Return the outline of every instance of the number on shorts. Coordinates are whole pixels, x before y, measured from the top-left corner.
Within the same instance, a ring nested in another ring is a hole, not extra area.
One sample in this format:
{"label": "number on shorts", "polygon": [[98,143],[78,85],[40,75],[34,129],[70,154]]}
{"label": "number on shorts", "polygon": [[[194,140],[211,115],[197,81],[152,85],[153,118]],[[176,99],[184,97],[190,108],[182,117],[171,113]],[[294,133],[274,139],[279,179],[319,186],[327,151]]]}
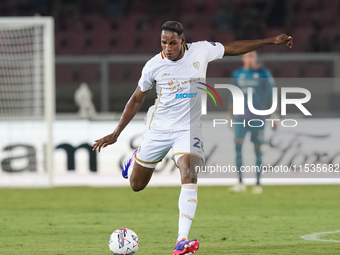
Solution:
{"label": "number on shorts", "polygon": [[197,141],[193,144],[193,148],[194,147],[201,149],[203,150],[201,151],[205,151],[203,149],[203,142],[197,137],[192,138]]}

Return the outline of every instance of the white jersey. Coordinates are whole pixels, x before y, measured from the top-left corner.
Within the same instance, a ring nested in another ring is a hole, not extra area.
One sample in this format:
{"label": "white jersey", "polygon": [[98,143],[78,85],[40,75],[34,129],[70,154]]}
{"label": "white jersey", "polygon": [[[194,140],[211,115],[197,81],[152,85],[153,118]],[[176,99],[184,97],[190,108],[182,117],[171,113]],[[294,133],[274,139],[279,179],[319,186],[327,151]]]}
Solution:
{"label": "white jersey", "polygon": [[151,89],[155,84],[157,93],[157,98],[154,105],[149,108],[146,119],[146,130],[163,131],[167,131],[188,130],[194,127],[200,127],[201,107],[201,99],[200,95],[203,91],[197,87],[205,87],[196,82],[205,82],[207,66],[210,61],[223,58],[224,52],[224,46],[220,43],[202,41],[184,45],[185,49],[184,55],[181,59],[174,61],[167,59],[162,51],[147,62],[142,71],[142,75],[138,83],[143,92]]}

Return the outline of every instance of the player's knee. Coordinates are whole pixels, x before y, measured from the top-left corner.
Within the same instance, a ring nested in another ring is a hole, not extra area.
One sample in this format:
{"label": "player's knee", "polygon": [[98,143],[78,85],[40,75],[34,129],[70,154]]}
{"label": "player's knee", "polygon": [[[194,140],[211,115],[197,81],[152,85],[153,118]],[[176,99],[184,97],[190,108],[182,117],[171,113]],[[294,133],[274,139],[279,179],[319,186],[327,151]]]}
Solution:
{"label": "player's knee", "polygon": [[242,146],[244,141],[244,139],[235,139],[235,144],[238,145]]}
{"label": "player's knee", "polygon": [[142,191],[145,187],[146,185],[143,184],[139,182],[133,182],[133,180],[130,184],[131,187],[133,191],[137,192]]}

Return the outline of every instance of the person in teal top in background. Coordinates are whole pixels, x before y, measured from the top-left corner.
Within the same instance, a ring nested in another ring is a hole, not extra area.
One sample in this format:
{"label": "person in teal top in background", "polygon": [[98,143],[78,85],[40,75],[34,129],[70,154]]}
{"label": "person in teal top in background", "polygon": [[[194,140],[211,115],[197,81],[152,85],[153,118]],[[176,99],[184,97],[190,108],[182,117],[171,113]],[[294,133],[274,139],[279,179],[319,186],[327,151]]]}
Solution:
{"label": "person in teal top in background", "polygon": [[[256,51],[252,51],[242,56],[243,67],[234,71],[232,76],[234,85],[241,89],[244,95],[244,115],[234,115],[232,128],[234,129],[235,137],[236,165],[239,176],[239,183],[233,186],[231,190],[233,192],[241,192],[246,191],[246,187],[243,182],[241,169],[243,162],[242,146],[247,132],[251,132],[251,140],[254,144],[254,148],[256,159],[256,166],[258,166],[257,179],[256,186],[254,186],[252,192],[255,194],[262,194],[262,188],[260,184],[260,180],[262,161],[261,145],[264,144],[264,138],[265,120],[268,116],[255,115],[248,109],[248,88],[251,87],[253,91],[252,94],[254,108],[258,110],[266,110],[272,107],[272,89],[275,85],[275,82],[269,70],[260,66],[258,63],[258,59]],[[228,106],[228,113],[230,117],[233,110],[233,98],[231,93]],[[247,125],[249,120],[255,120],[250,123],[251,126]],[[276,124],[274,124],[272,128],[276,128]]]}

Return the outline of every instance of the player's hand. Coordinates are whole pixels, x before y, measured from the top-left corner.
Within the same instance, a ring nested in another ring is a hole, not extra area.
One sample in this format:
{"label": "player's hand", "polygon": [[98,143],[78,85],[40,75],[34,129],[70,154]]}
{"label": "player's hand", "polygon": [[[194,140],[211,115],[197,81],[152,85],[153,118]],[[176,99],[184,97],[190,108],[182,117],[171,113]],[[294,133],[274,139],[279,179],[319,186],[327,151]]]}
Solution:
{"label": "player's hand", "polygon": [[92,149],[94,152],[97,148],[99,153],[103,147],[104,148],[107,146],[116,142],[118,137],[115,133],[112,133],[100,139],[94,141],[96,142],[92,145],[93,149]]}
{"label": "player's hand", "polygon": [[287,43],[287,46],[291,48],[292,48],[293,44],[293,37],[291,36],[289,36],[285,34],[281,34],[281,35],[274,37],[274,41],[272,42],[276,45],[279,45],[283,43]]}

